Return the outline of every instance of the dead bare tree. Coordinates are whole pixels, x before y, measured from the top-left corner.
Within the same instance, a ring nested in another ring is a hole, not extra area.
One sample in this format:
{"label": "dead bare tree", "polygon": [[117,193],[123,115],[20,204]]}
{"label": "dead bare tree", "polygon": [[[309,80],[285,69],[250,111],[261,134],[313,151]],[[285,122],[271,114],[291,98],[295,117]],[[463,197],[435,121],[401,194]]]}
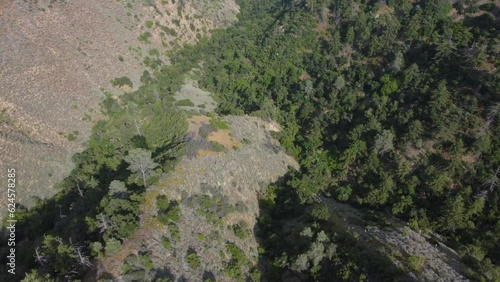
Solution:
{"label": "dead bare tree", "polygon": [[99,223],[100,233],[104,233],[109,227],[113,226],[113,224],[110,218],[103,213],[99,214]]}
{"label": "dead bare tree", "polygon": [[86,268],[91,268],[92,266],[89,256],[84,253],[81,246],[75,246],[75,253],[77,256],[77,263],[83,267]]}
{"label": "dead bare tree", "polygon": [[80,196],[80,197],[84,198],[83,191],[80,187],[78,180],[76,183],[78,192]]}
{"label": "dead bare tree", "polygon": [[72,270],[65,274],[64,276],[67,281],[73,281],[75,276],[79,274],[79,273],[76,269],[72,269]]}
{"label": "dead bare tree", "polygon": [[40,250],[40,247],[36,247],[35,250],[34,258],[40,269],[41,270],[45,272],[47,269],[48,259],[47,255],[43,254]]}
{"label": "dead bare tree", "polygon": [[490,107],[487,117],[486,124],[489,126],[494,120],[498,115],[500,111],[500,102],[499,102],[494,105]]}
{"label": "dead bare tree", "polygon": [[483,184],[484,185],[487,187],[489,193],[490,192],[491,192],[500,185],[500,180],[498,176],[499,176],[500,172],[500,166],[499,166],[492,177]]}
{"label": "dead bare tree", "polygon": [[67,215],[63,214],[62,215],[62,211],[61,209],[62,205],[57,205],[59,208],[59,219],[63,219],[67,217]]}
{"label": "dead bare tree", "polygon": [[492,177],[491,177],[481,185],[482,189],[475,197],[487,199],[490,193],[491,194],[496,188],[497,190],[500,185],[500,181],[499,177],[500,173],[500,165],[496,170]]}
{"label": "dead bare tree", "polygon": [[134,118],[135,127],[137,132],[139,136],[142,136],[140,129],[140,125],[138,123],[136,118]]}
{"label": "dead bare tree", "polygon": [[340,3],[339,2],[341,1],[336,1],[335,6],[335,10],[334,21],[336,26],[338,26],[342,23],[342,19]]}
{"label": "dead bare tree", "polygon": [[153,90],[153,92],[154,96],[157,101],[161,101],[159,94],[156,88],[156,86]]}
{"label": "dead bare tree", "polygon": [[490,107],[487,115],[485,124],[481,127],[478,136],[479,134],[479,137],[486,135],[489,131],[489,129],[491,125],[495,120],[495,119],[500,113],[500,102],[499,102],[494,105]]}

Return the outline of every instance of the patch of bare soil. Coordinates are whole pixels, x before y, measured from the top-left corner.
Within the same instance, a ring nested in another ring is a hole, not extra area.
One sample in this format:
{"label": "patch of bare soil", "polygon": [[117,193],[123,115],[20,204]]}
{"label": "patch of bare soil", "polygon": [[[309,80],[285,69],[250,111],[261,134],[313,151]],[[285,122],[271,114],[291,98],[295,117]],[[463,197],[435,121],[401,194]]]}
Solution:
{"label": "patch of bare soil", "polygon": [[212,155],[214,155],[218,153],[212,150],[206,149],[202,149],[198,151],[198,156],[201,157]]}
{"label": "patch of bare soil", "polygon": [[392,14],[394,13],[394,9],[393,8],[388,6],[389,5],[381,5],[377,11],[375,15],[375,18],[379,18],[381,15],[388,14]]}
{"label": "patch of bare soil", "polygon": [[303,81],[307,80],[311,78],[310,74],[308,74],[308,73],[304,71],[299,78],[302,82]]}
{"label": "patch of bare soil", "polygon": [[233,139],[230,135],[230,130],[218,130],[220,131],[213,132],[208,136],[208,140],[211,141],[216,142],[222,145],[227,148],[238,148],[242,146],[242,144],[240,141]]}
{"label": "patch of bare soil", "polygon": [[[203,274],[209,272],[215,277],[215,281],[233,281],[225,271],[225,264],[230,261],[230,254],[227,253],[226,244],[231,241],[242,250],[251,262],[255,263],[258,257],[258,245],[253,231],[259,211],[258,194],[261,188],[274,181],[287,172],[289,166],[298,167],[297,163],[284,152],[278,141],[272,138],[268,123],[258,118],[246,116],[229,116],[224,118],[229,123],[233,137],[238,140],[247,139],[251,141],[237,150],[227,150],[221,153],[204,155],[193,158],[184,157],[174,171],[164,175],[158,184],[148,189],[139,232],[125,243],[120,254],[108,257],[98,262],[97,268],[100,275],[107,273],[119,280],[124,257],[137,251],[143,243],[152,253],[152,258],[155,268],[160,267],[170,273],[174,280],[182,278],[186,281],[202,281]],[[169,226],[161,226],[156,218],[156,208],[153,200],[160,194],[166,194],[168,198],[180,201],[181,213],[178,223],[181,239],[169,248],[165,248],[161,243],[163,237],[169,237]],[[197,211],[197,206],[190,205],[188,199],[202,195],[208,195],[223,201],[224,205],[235,207],[216,224],[208,222],[206,218]],[[200,258],[202,266],[198,269],[191,269],[185,260],[188,250],[195,250]],[[240,223],[244,224],[247,235],[243,237],[236,236],[232,226]],[[248,275],[249,269],[242,268],[243,274]]]}

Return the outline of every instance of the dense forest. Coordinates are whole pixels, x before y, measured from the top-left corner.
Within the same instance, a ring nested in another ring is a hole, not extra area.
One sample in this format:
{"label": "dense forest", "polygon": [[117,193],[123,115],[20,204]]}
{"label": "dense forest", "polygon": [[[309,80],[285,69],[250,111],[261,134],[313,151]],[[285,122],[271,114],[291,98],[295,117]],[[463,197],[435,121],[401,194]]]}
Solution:
{"label": "dense forest", "polygon": [[337,234],[328,211],[319,199],[323,196],[358,207],[383,211],[406,221],[413,230],[436,233],[462,256],[469,278],[479,281],[500,281],[500,73],[499,7],[492,2],[429,0],[350,1],[346,0],[240,1],[239,21],[232,27],[214,32],[211,37],[171,53],[171,65],[156,66],[142,76],[143,87],[116,100],[109,94],[102,104],[108,118],[96,125],[86,151],[75,156],[76,167],[71,176],[61,183],[61,192],[55,197],[20,215],[20,265],[29,274],[24,281],[60,281],[82,278],[92,258],[114,251],[137,227],[138,207],[145,189],[156,181],[163,171],[171,169],[182,152],[183,135],[187,127],[185,120],[172,105],[172,96],[182,83],[182,75],[194,67],[202,68],[198,84],[214,94],[219,104],[217,111],[222,115],[250,114],[278,121],[285,128],[278,136],[283,146],[300,164],[300,172],[292,169],[282,180],[270,186],[262,193],[258,235],[262,240],[262,277],[270,281],[281,280],[282,274],[291,271],[308,274],[305,279],[319,281],[391,281],[400,274],[374,255],[368,252],[351,236]]}
{"label": "dense forest", "polygon": [[383,279],[380,269],[373,268],[374,260],[365,262],[351,254],[351,250],[341,247],[337,255],[327,253],[327,239],[320,248],[314,236],[296,238],[301,229],[283,230],[283,223],[299,221],[312,228],[312,233],[326,235],[339,246],[347,238],[336,238],[322,206],[316,202],[319,194],[355,205],[386,211],[406,221],[412,229],[422,232],[436,231],[463,256],[463,260],[471,267],[470,277],[479,280],[499,280],[500,194],[498,183],[500,147],[499,139],[500,77],[498,72],[500,45],[498,25],[499,7],[491,3],[477,4],[473,1],[408,1],[313,1],[265,1],[243,2],[239,25],[213,36],[212,40],[195,51],[204,54],[204,86],[220,98],[219,112],[223,114],[252,114],[274,119],[286,127],[280,138],[281,142],[300,163],[301,170],[291,172],[263,196],[265,215],[261,218],[262,238],[271,238],[266,244],[266,253],[277,268],[310,273],[315,280],[336,279],[359,280],[363,277]]}

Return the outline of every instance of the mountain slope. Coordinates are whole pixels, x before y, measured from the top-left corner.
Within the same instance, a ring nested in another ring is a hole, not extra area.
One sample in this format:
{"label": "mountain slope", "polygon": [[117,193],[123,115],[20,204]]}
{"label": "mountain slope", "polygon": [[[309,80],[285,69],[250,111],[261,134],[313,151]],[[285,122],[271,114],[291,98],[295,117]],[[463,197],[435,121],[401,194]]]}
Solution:
{"label": "mountain slope", "polygon": [[[188,1],[182,6],[182,1],[140,1],[93,1],[0,1],[0,82],[2,89],[0,96],[0,144],[4,153],[0,163],[2,170],[13,167],[18,171],[18,204],[30,207],[36,198],[50,197],[58,191],[57,184],[71,171],[72,165],[70,159],[73,153],[83,150],[82,143],[88,140],[91,128],[101,116],[99,103],[104,96],[103,90],[119,95],[127,86],[112,87],[110,81],[118,77],[130,77],[132,89],[139,89],[144,69],[149,67],[144,62],[159,60],[167,63],[166,51],[186,43],[195,43],[199,36],[209,34],[210,29],[227,26],[234,21],[239,8],[231,1]],[[2,199],[7,196],[2,191]]]}

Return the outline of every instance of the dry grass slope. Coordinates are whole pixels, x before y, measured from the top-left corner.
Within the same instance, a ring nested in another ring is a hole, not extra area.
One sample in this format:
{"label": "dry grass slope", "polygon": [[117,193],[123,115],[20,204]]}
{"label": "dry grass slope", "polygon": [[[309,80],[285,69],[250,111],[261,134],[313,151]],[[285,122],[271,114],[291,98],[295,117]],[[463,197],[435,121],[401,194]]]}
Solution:
{"label": "dry grass slope", "polygon": [[[229,116],[225,118],[231,128],[230,133],[235,140],[250,140],[238,149],[193,158],[185,157],[172,173],[163,176],[158,184],[148,189],[142,217],[140,231],[125,243],[123,249],[119,254],[107,257],[99,262],[98,274],[108,273],[117,278],[120,276],[123,264],[123,258],[139,249],[141,244],[145,244],[147,249],[152,251],[152,259],[155,266],[165,268],[175,277],[183,277],[188,281],[202,281],[203,272],[211,272],[218,281],[234,281],[227,272],[224,266],[231,256],[227,250],[228,242],[232,242],[245,253],[251,264],[256,263],[258,246],[253,230],[259,211],[257,195],[260,189],[286,173],[288,166],[298,167],[297,163],[285,153],[277,141],[271,137],[271,131],[276,130],[277,125],[273,125],[258,118],[246,116]],[[177,223],[180,233],[180,241],[172,243],[171,248],[165,248],[161,243],[164,237],[171,238],[171,230],[169,226],[161,226],[156,217],[155,198],[161,194],[166,195],[169,199],[179,201],[181,209],[180,219]],[[216,222],[209,222],[204,214],[199,211],[200,204],[192,204],[192,200],[204,196],[212,196],[214,201],[221,200],[223,205],[229,212]],[[195,250],[200,257],[201,267],[195,270],[190,268],[185,258],[189,250]],[[209,122],[208,120],[196,115],[192,120],[190,130],[197,130],[202,121]],[[244,227],[241,233],[236,232],[233,226],[239,224]],[[249,268],[245,266],[241,269],[245,276],[249,274]]]}
{"label": "dry grass slope", "polygon": [[[130,78],[135,89],[140,86],[140,77],[145,67],[143,61],[145,56],[152,53],[152,49],[161,50],[157,56],[163,61],[168,62],[164,51],[187,42],[194,43],[198,33],[206,34],[213,28],[226,26],[235,19],[238,8],[232,0],[214,1],[197,0],[184,2],[184,7],[177,12],[181,1],[174,5],[172,1],[98,1],[76,0],[72,1],[56,0],[0,0],[0,110],[9,120],[0,119],[0,146],[2,153],[0,168],[3,172],[8,167],[17,168],[18,190],[18,203],[29,206],[33,203],[33,197],[48,198],[57,191],[56,185],[71,169],[70,156],[82,149],[81,144],[88,139],[93,122],[101,117],[99,107],[102,89],[118,95],[123,92],[112,87],[109,81],[124,76]],[[147,31],[151,33],[149,45],[138,40],[138,36]],[[162,29],[156,22],[173,30],[172,34],[161,34]],[[2,190],[0,198],[5,200],[6,194]]]}

